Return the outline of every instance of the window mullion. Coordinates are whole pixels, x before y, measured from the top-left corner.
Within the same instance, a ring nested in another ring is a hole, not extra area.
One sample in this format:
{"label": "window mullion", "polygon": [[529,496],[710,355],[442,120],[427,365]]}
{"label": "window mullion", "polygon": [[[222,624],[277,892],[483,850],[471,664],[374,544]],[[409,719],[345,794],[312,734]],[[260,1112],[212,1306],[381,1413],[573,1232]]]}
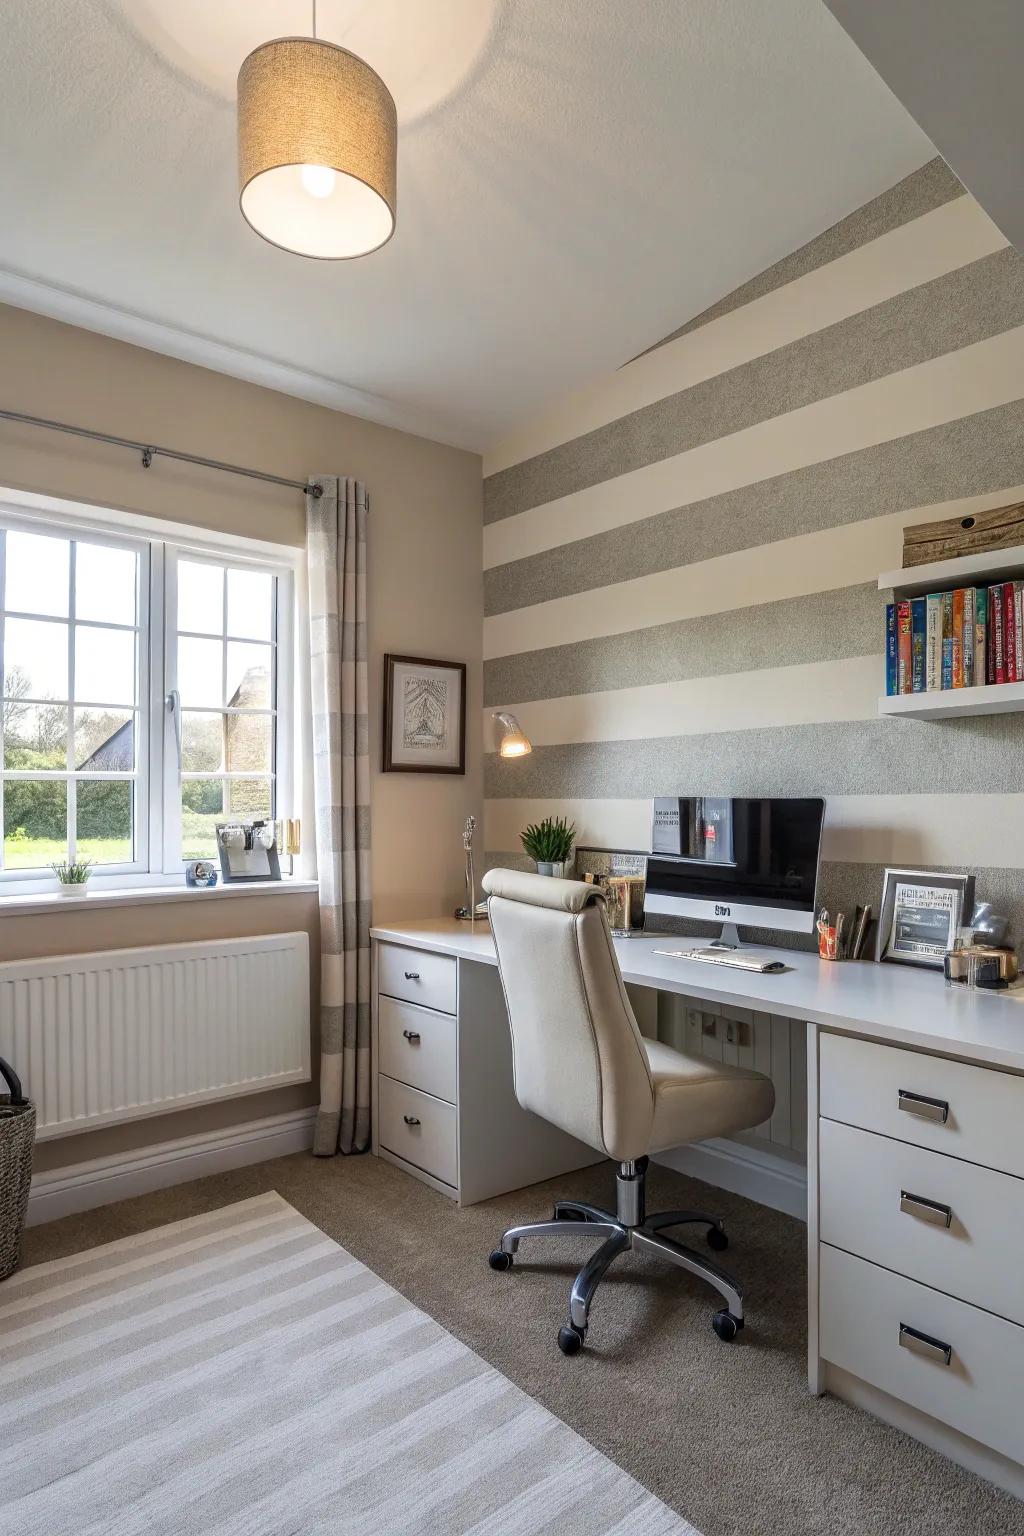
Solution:
{"label": "window mullion", "polygon": [[68,656],[68,683],[66,764],[68,776],[66,782],[67,842],[67,857],[70,862],[75,862],[77,854],[77,781],[74,776],[74,711],[75,685],[75,648],[76,577],[77,541],[69,540]]}

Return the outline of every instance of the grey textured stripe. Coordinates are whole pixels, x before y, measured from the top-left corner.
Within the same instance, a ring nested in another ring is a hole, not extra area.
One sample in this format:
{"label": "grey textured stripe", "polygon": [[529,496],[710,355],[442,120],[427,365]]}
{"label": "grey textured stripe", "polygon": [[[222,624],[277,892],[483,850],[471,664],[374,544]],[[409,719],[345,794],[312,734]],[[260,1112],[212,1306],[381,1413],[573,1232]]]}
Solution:
{"label": "grey textured stripe", "polygon": [[646,351],[651,351],[791,282],[964,194],[963,186],[941,157],[937,157],[821,234],[735,290]]}
{"label": "grey textured stripe", "polygon": [[697,1536],[689,1524],[293,1210],[272,1192],[217,1213],[223,1235],[209,1214],[22,1273],[0,1291],[0,1421],[4,1447],[4,1527],[29,1536],[138,1536],[154,1530],[225,1536],[257,1531],[273,1536],[315,1529],[364,1536],[396,1531],[481,1532],[509,1525],[524,1533],[549,1531],[554,1517],[567,1535],[604,1536],[624,1529]]}
{"label": "grey textured stripe", "polygon": [[[870,862],[822,861],[817,891],[818,901],[833,913],[840,911],[852,913],[858,905],[870,905],[878,918],[885,865]],[[927,864],[914,861],[910,867],[935,873],[974,874],[979,900],[991,901],[997,911],[1010,917],[1014,932],[1020,932],[1024,919],[1024,871],[999,867],[971,867]],[[768,944],[777,948],[814,952],[817,940],[811,935],[790,934],[767,929],[743,927],[741,934],[748,942]],[[715,936],[721,924],[658,916],[658,931],[703,937]],[[502,867],[532,871],[536,866],[520,852],[496,850],[485,853],[483,869]],[[599,853],[581,851],[577,858],[577,871],[607,871],[610,861]]]}
{"label": "grey textured stripe", "polygon": [[484,702],[487,707],[729,673],[871,654],[882,646],[882,599],[874,583],[744,608],[742,623],[733,612],[718,613],[591,640],[484,661]]}
{"label": "grey textured stripe", "polygon": [[1007,714],[950,719],[934,722],[881,718],[667,737],[650,740],[605,742],[536,747],[528,758],[504,760],[490,753],[485,760],[486,798],[652,798],[656,795],[780,796],[906,793],[1012,793],[1024,791],[1024,756],[1019,718]]}
{"label": "grey textured stripe", "polygon": [[1024,322],[1024,259],[1010,246],[652,404],[488,478],[484,487],[485,522],[494,522],[742,430],[750,426],[999,334]]}
{"label": "grey textured stripe", "polygon": [[1024,482],[1024,399],[756,483],[492,569],[485,572],[485,613],[490,615],[511,611],[572,593],[587,591],[735,551],[872,517],[962,497],[998,491]]}

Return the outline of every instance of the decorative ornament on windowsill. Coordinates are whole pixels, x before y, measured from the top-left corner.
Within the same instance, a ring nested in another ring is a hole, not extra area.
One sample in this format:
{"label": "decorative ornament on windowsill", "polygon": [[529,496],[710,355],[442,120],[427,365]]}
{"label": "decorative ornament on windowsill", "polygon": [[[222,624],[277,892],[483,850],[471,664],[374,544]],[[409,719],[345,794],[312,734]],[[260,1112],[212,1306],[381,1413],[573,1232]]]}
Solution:
{"label": "decorative ornament on windowsill", "polygon": [[564,818],[546,818],[538,824],[530,824],[519,837],[526,855],[535,860],[538,874],[563,878],[568,876],[572,861],[576,827]]}
{"label": "decorative ornament on windowsill", "polygon": [[70,897],[83,897],[87,895],[87,888],[92,868],[91,861],[65,861],[52,864],[51,867],[58,881],[60,895]]}
{"label": "decorative ornament on windowsill", "polygon": [[473,838],[476,826],[476,818],[471,815],[466,819],[463,835],[463,845],[465,856],[465,874],[466,904],[457,908],[454,915],[458,920],[469,921],[487,921],[487,906],[486,901],[477,902],[475,894],[475,877],[473,855]]}

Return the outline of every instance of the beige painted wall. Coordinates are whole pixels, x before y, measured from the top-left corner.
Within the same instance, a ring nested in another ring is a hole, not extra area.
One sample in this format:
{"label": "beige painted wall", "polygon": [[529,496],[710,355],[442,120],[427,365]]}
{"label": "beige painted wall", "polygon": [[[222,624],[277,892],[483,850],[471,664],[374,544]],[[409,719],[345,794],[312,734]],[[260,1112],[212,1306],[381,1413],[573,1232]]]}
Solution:
{"label": "beige painted wall", "polygon": [[[380,773],[382,655],[388,651],[468,662],[468,721],[481,718],[481,462],[475,455],[386,428],[20,310],[0,305],[0,403],[9,408],[301,479],[316,473],[348,473],[366,482],[370,498],[369,583],[374,916],[445,913],[461,896],[461,826],[467,813],[482,814],[480,732],[468,729],[466,777]],[[0,485],[298,546],[304,543],[304,508],[301,494],[158,459],[148,472],[124,450],[0,422]],[[317,970],[316,899],[296,895],[216,901],[202,915],[185,903],[26,918],[0,917],[0,960],[106,947],[308,928]],[[39,1166],[55,1166],[313,1102],[312,1091],[287,1089],[47,1144]]]}

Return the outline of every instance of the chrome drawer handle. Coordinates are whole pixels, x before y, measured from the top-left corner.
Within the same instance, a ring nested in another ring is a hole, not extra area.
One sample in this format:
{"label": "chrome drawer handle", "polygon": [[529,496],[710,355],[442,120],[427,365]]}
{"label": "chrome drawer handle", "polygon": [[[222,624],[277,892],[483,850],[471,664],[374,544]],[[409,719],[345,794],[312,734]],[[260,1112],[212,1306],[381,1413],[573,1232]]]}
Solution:
{"label": "chrome drawer handle", "polygon": [[951,1361],[952,1347],[944,1342],[917,1330],[901,1322],[899,1326],[899,1346],[930,1360],[949,1366]]}
{"label": "chrome drawer handle", "polygon": [[411,1127],[420,1125],[421,1121],[416,1117],[405,1114],[403,1118],[406,1125]]}
{"label": "chrome drawer handle", "polygon": [[405,971],[404,974],[405,979],[418,981],[420,978],[420,973],[416,972]]}
{"label": "chrome drawer handle", "polygon": [[420,1033],[406,1028],[403,1032],[403,1037],[411,1044],[420,1042],[421,1037]]}
{"label": "chrome drawer handle", "polygon": [[902,1111],[936,1122],[946,1123],[949,1115],[949,1105],[947,1101],[922,1095],[903,1089],[898,1089],[898,1108]]}
{"label": "chrome drawer handle", "polygon": [[949,1228],[952,1221],[952,1211],[950,1206],[901,1190],[899,1210],[929,1223]]}

